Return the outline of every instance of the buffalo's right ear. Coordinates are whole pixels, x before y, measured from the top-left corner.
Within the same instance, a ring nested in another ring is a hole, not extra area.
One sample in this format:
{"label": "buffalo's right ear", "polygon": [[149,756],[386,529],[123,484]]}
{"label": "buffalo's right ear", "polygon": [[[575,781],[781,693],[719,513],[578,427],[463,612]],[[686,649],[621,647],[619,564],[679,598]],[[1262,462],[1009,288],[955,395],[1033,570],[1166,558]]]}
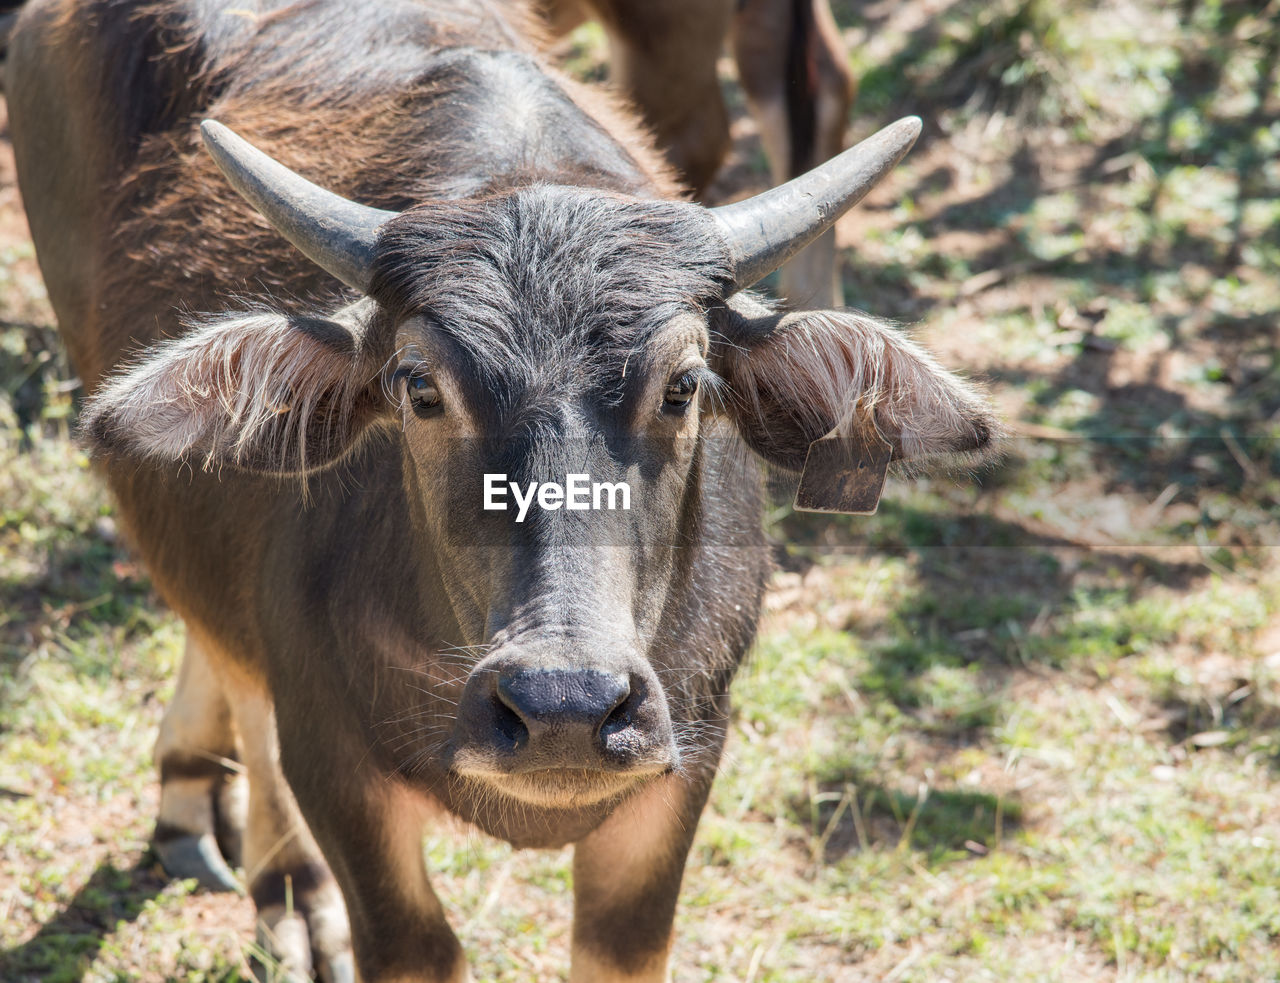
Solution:
{"label": "buffalo's right ear", "polygon": [[202,322],[180,337],[153,345],[135,362],[105,381],[84,407],[80,431],[95,451],[161,461],[198,459],[206,469],[227,464],[258,473],[301,475],[330,466],[349,454],[374,425],[392,419],[392,406],[384,394],[382,370],[390,354],[385,339],[391,332],[377,330],[377,306],[366,298],[325,319],[263,312],[225,315]]}

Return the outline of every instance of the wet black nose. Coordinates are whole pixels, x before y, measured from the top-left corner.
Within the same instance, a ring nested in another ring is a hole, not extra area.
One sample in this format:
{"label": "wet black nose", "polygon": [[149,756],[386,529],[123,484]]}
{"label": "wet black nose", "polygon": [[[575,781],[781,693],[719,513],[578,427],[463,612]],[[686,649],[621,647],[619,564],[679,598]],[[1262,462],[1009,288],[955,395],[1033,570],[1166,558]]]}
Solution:
{"label": "wet black nose", "polygon": [[556,769],[620,772],[649,771],[673,765],[677,759],[671,718],[654,672],[641,662],[609,669],[530,665],[530,658],[501,655],[476,668],[469,679],[460,702],[454,743],[462,771],[470,768],[486,772],[525,773]]}
{"label": "wet black nose", "polygon": [[616,755],[619,742],[627,743],[623,733],[631,729],[636,712],[644,702],[643,684],[637,693],[630,674],[615,674],[597,670],[526,669],[500,671],[491,699],[492,721],[498,744],[509,741],[509,766],[519,771],[553,768],[605,768]]}
{"label": "wet black nose", "polygon": [[589,748],[616,715],[620,724],[627,714],[618,712],[625,704],[632,691],[629,674],[612,674],[596,670],[533,670],[500,673],[494,695],[500,706],[495,723],[519,742],[523,735],[532,745],[554,741],[585,749]]}

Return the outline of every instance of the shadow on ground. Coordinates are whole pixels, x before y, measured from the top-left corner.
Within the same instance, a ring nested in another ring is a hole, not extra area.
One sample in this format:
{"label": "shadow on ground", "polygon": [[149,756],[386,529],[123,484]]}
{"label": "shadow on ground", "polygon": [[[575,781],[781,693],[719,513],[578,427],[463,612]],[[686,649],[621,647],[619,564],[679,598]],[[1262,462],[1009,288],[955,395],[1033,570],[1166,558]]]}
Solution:
{"label": "shadow on ground", "polygon": [[159,896],[168,882],[150,853],[146,853],[133,868],[121,869],[109,861],[99,865],[88,881],[59,913],[41,926],[35,936],[19,946],[0,952],[0,978],[9,983],[68,983],[82,978],[104,944],[123,922],[132,922],[142,913],[148,902]]}

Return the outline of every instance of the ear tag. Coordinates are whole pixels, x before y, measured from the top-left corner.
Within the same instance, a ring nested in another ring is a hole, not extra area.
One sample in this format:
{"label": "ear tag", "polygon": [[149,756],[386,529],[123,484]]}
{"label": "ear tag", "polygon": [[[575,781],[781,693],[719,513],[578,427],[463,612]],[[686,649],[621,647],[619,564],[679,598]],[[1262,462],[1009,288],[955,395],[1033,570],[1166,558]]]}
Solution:
{"label": "ear tag", "polygon": [[793,507],[799,511],[869,515],[876,513],[893,448],[877,434],[874,427],[868,424],[864,426],[849,426],[850,433],[842,433],[843,427],[839,427],[810,444]]}

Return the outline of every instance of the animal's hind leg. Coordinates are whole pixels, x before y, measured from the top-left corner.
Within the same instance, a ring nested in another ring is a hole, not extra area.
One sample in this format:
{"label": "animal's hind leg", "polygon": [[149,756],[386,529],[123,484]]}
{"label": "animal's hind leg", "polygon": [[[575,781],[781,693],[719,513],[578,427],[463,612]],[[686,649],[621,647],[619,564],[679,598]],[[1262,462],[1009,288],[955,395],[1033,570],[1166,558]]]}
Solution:
{"label": "animal's hind leg", "polygon": [[[847,118],[856,90],[856,82],[848,66],[846,53],[827,0],[740,0],[736,7],[732,31],[735,56],[747,100],[758,123],[775,185],[810,170],[841,151]],[[780,270],[780,292],[795,308],[830,308],[842,305],[834,230],[829,230]]]}
{"label": "animal's hind leg", "polygon": [[629,0],[583,0],[600,18],[610,39],[611,58],[610,77],[637,106],[668,157],[691,188],[700,196],[719,168],[729,147],[729,123],[716,72],[716,58],[728,31],[732,8],[731,0],[648,0],[640,4]]}
{"label": "animal's hind leg", "polygon": [[229,705],[204,648],[189,635],[174,697],[162,721],[154,755],[161,779],[161,800],[152,846],[168,872],[176,878],[195,878],[203,887],[213,890],[237,890],[240,886],[230,867],[239,864],[246,792]]}
{"label": "animal's hind leg", "polygon": [[246,880],[256,908],[259,942],[288,973],[288,979],[306,979],[313,970],[319,979],[336,983],[355,983],[347,915],[341,893],[301,813],[280,768],[279,743],[272,701],[260,687],[231,671],[228,690],[237,727],[240,733],[249,783],[249,807],[244,842]]}

